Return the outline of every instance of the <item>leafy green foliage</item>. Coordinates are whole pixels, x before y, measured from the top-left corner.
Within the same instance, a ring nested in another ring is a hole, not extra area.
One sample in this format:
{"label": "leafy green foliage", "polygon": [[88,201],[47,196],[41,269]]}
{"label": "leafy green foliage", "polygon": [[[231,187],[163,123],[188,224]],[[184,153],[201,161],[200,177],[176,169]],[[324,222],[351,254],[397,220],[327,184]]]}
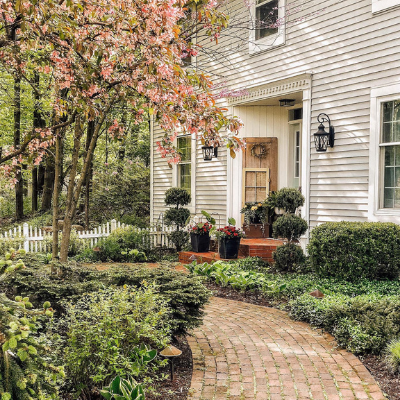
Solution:
{"label": "leafy green foliage", "polygon": [[397,338],[390,341],[385,350],[386,360],[386,362],[389,366],[393,372],[398,373],[400,372],[400,339]]}
{"label": "leafy green foliage", "polygon": [[395,279],[399,276],[400,268],[400,226],[393,223],[357,222],[334,222],[323,224],[314,228],[311,233],[311,237],[308,249],[311,268],[320,276],[334,276],[348,280],[357,280],[361,278],[376,279],[388,278]]}
{"label": "leafy green foliage", "polygon": [[204,286],[201,278],[185,274],[172,269],[167,265],[152,269],[145,266],[137,265],[133,267],[123,266],[113,266],[107,271],[101,272],[72,263],[58,266],[59,275],[51,275],[49,269],[28,256],[24,263],[30,267],[9,274],[0,284],[0,289],[6,290],[10,295],[15,291],[31,298],[32,303],[36,305],[41,304],[45,301],[50,301],[55,309],[61,313],[65,312],[62,304],[64,300],[72,302],[80,299],[84,294],[96,292],[103,287],[130,285],[138,288],[142,286],[144,282],[154,282],[160,295],[167,301],[171,310],[169,317],[172,333],[176,334],[185,333],[189,330],[201,324],[203,315],[203,306],[208,300],[210,293]]}
{"label": "leafy green foliage", "polygon": [[65,304],[66,313],[57,323],[66,329],[66,336],[62,336],[59,341],[66,370],[74,391],[88,395],[94,386],[104,386],[113,376],[118,375],[122,377],[148,375],[151,370],[157,370],[159,363],[150,366],[149,363],[155,358],[155,354],[146,347],[140,345],[144,343],[149,346],[158,349],[163,349],[169,340],[169,330],[168,319],[169,309],[165,298],[155,293],[155,285],[146,285],[138,289],[130,287],[104,289],[100,291],[82,296],[77,302]]}
{"label": "leafy green foliage", "polygon": [[346,348],[355,353],[364,353],[368,352],[379,353],[383,350],[388,342],[398,336],[400,332],[400,296],[386,296],[374,294],[352,297],[343,295],[327,296],[322,299],[316,299],[306,294],[294,300],[291,304],[291,315],[294,319],[308,322],[313,325],[325,329],[333,334],[339,345]]}
{"label": "leafy green foliage", "polygon": [[132,250],[128,251],[123,251],[121,254],[126,256],[130,259],[128,260],[133,262],[137,261],[140,262],[148,260],[144,252],[140,252],[139,250],[135,249]]}
{"label": "leafy green foliage", "polygon": [[16,297],[15,302],[7,298],[4,294],[0,294],[0,343],[2,347],[0,354],[0,390],[1,398],[18,400],[33,399],[52,399],[57,397],[57,383],[64,375],[62,368],[57,368],[48,361],[48,350],[39,339],[38,330],[46,323],[45,318],[53,316],[53,311],[50,307],[50,303],[45,303],[42,310],[33,310],[29,298]]}
{"label": "leafy green foliage", "polygon": [[288,213],[292,213],[292,214],[296,212],[297,208],[302,207],[304,204],[305,199],[299,190],[292,188],[283,188],[276,192],[274,198],[274,202],[275,206],[283,210]]}
{"label": "leafy green foliage", "polygon": [[182,207],[183,206],[189,204],[191,200],[191,197],[187,190],[180,188],[171,188],[166,191],[165,200],[165,204],[174,207],[165,211],[165,221],[167,225],[175,225],[176,231],[169,234],[169,238],[175,246],[177,251],[181,251],[184,246],[188,244],[189,234],[181,230],[187,223],[190,218],[190,210]]}
{"label": "leafy green foliage", "polygon": [[215,217],[214,219],[207,211],[203,210],[202,209],[201,213],[207,220],[210,224],[215,225],[216,223]]}
{"label": "leafy green foliage", "polygon": [[118,376],[110,383],[110,385],[104,388],[100,392],[103,397],[107,400],[145,400],[145,397],[142,385],[139,384],[131,378],[125,379]]}
{"label": "leafy green foliage", "polygon": [[177,208],[184,206],[189,204],[191,200],[191,197],[189,193],[186,189],[174,187],[167,190],[165,194],[165,204],[169,206],[174,206]]}
{"label": "leafy green foliage", "polygon": [[286,272],[290,272],[301,269],[305,265],[306,258],[303,251],[301,247],[293,243],[286,243],[285,245],[279,246],[273,254],[274,264],[274,268],[279,271]]}
{"label": "leafy green foliage", "polygon": [[286,238],[290,241],[296,240],[307,231],[308,227],[307,223],[304,219],[299,216],[292,214],[285,214],[280,217],[274,222],[273,227],[273,234],[274,238]]}

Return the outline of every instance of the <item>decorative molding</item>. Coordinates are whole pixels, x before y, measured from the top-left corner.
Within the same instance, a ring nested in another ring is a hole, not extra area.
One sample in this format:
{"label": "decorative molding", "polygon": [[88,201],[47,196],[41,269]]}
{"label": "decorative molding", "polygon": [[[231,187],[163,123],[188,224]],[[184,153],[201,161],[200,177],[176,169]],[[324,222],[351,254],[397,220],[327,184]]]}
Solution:
{"label": "decorative molding", "polygon": [[303,74],[303,75],[273,82],[251,88],[242,88],[247,90],[248,94],[241,96],[228,98],[227,101],[229,105],[236,105],[244,103],[253,102],[259,100],[265,99],[271,97],[275,97],[298,91],[302,91],[311,88],[311,74]]}

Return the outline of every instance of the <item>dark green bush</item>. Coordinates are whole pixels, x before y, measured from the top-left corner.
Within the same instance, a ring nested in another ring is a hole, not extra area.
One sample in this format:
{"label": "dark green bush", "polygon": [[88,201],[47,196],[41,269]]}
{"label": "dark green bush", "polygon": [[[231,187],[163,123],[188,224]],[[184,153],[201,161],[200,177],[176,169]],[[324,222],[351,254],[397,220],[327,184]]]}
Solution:
{"label": "dark green bush", "polygon": [[291,272],[300,269],[304,266],[306,259],[302,248],[294,243],[289,243],[278,247],[277,249],[273,254],[273,258],[275,262],[274,267],[276,270],[284,272]]}
{"label": "dark green bush", "polygon": [[282,188],[275,194],[274,198],[274,202],[275,206],[286,211],[288,213],[295,213],[298,208],[304,205],[305,198],[298,189],[290,188]]}
{"label": "dark green bush", "polygon": [[280,217],[274,222],[273,227],[273,234],[274,238],[286,238],[290,241],[296,240],[307,231],[308,225],[306,221],[299,216],[292,214],[287,214]]}
{"label": "dark green bush", "polygon": [[176,188],[171,188],[166,191],[165,196],[165,204],[168,205],[173,205],[177,207],[184,206],[190,203],[191,199],[191,197],[189,193],[186,189],[180,188],[174,187]]}
{"label": "dark green bush", "polygon": [[180,227],[183,227],[190,216],[190,212],[189,210],[185,208],[181,208],[177,209],[176,208],[172,208],[165,211],[165,221],[167,225],[171,225],[175,224]]}
{"label": "dark green bush", "polygon": [[34,305],[41,305],[45,301],[50,301],[55,309],[61,313],[65,311],[61,304],[65,300],[75,301],[85,294],[98,291],[103,287],[128,285],[137,287],[141,287],[144,282],[155,283],[158,291],[169,303],[171,309],[170,324],[174,333],[184,333],[201,324],[203,313],[203,306],[208,300],[210,293],[202,283],[202,278],[181,273],[166,266],[151,269],[145,266],[139,265],[133,267],[123,266],[113,266],[107,271],[100,272],[80,265],[60,265],[58,275],[51,275],[48,268],[40,264],[26,261],[27,268],[9,274],[0,284],[0,290],[6,291],[9,296],[13,296],[17,293],[29,297]]}
{"label": "dark green bush", "polygon": [[316,227],[312,231],[308,250],[311,268],[320,276],[332,276],[348,280],[356,280],[361,278],[376,279],[388,278],[393,279],[398,278],[400,270],[400,226],[393,223],[357,222],[329,222]]}

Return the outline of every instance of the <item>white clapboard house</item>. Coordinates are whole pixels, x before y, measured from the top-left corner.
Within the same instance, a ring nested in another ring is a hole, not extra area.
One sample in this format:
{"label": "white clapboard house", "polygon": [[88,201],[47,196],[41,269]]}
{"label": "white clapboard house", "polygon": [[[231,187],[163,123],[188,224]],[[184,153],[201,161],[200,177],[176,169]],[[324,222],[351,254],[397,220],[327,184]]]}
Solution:
{"label": "white clapboard house", "polygon": [[[231,30],[229,35],[222,36],[215,51],[224,56],[206,59],[199,56],[190,65],[208,70],[221,89],[221,104],[226,106],[231,114],[240,117],[245,125],[240,134],[247,141],[247,149],[232,160],[224,147],[218,148],[218,157],[204,162],[200,143],[190,136],[178,136],[177,144],[184,156],[179,164],[171,169],[156,151],[156,142],[163,134],[156,124],[152,124],[151,205],[152,221],[156,222],[165,210],[164,193],[169,187],[185,187],[192,193],[191,213],[199,216],[202,209],[216,214],[223,224],[230,215],[240,221],[240,210],[244,202],[264,200],[269,191],[285,187],[299,187],[307,200],[301,212],[311,227],[327,221],[391,221],[400,223],[400,0],[354,0],[296,1],[291,5],[289,0],[256,0],[253,4],[240,0],[230,0],[229,4],[236,16],[249,14],[255,17],[273,14],[277,8],[284,23],[274,28],[246,29],[245,24]],[[327,145],[325,151],[316,151],[315,136],[322,120],[325,132],[329,132],[328,116],[334,131],[334,142]]]}

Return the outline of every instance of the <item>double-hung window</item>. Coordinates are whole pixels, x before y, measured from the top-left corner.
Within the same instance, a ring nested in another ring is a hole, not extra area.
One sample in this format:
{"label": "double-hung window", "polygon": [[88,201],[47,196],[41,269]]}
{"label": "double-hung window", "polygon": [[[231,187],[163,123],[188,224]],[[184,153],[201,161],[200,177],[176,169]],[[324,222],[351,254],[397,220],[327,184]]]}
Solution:
{"label": "double-hung window", "polygon": [[285,0],[256,0],[252,5],[252,9],[250,25],[249,49],[250,53],[256,53],[256,52],[270,49],[285,42]]}
{"label": "double-hung window", "polygon": [[400,83],[395,83],[390,85],[377,87],[371,89],[371,107],[370,111],[371,119],[370,142],[369,191],[369,208],[368,219],[373,220],[392,222],[394,216],[400,216]]}
{"label": "double-hung window", "polygon": [[385,101],[381,103],[381,130],[380,153],[381,163],[383,170],[381,173],[383,176],[383,189],[381,195],[381,204],[382,208],[400,209],[400,95],[398,100]]}
{"label": "double-hung window", "polygon": [[184,188],[191,194],[192,186],[191,182],[192,178],[192,141],[191,136],[181,136],[177,138],[177,149],[181,156],[181,159],[177,167],[178,187]]}

